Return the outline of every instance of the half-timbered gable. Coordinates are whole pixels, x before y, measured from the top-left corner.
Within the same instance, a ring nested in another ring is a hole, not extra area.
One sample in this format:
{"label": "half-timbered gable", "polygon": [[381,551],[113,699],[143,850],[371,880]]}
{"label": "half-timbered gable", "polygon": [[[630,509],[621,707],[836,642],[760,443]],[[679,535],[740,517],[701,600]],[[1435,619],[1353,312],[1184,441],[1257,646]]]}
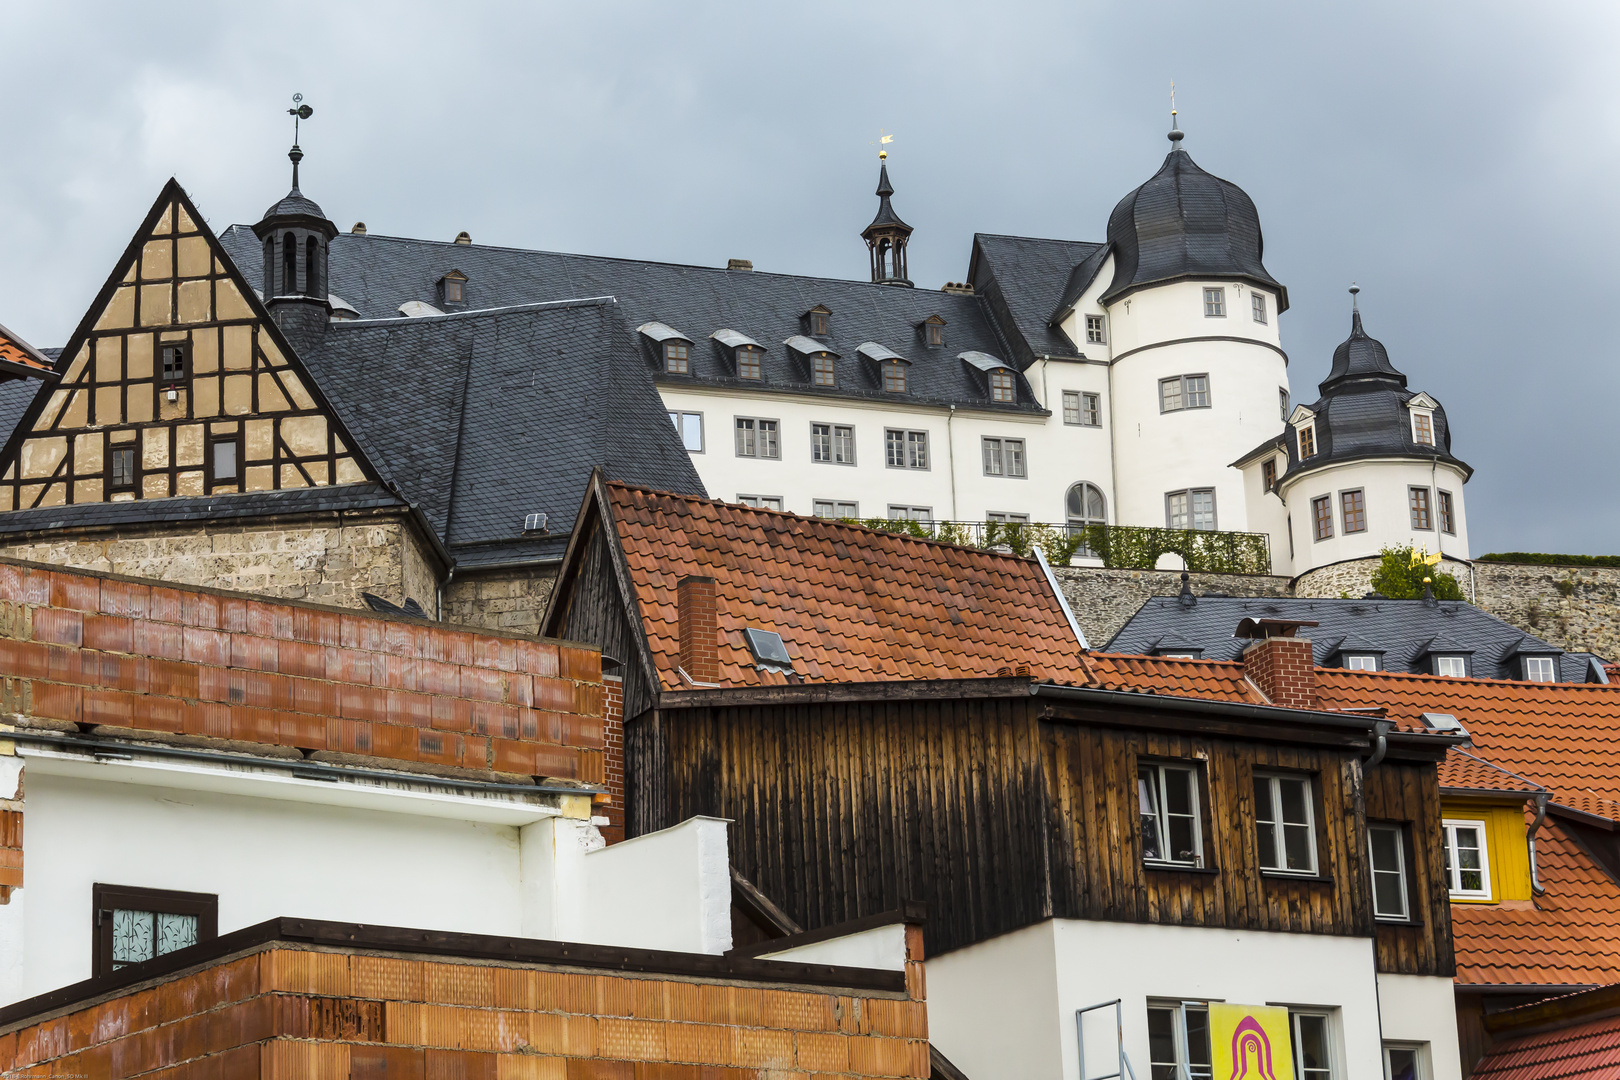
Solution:
{"label": "half-timbered gable", "polygon": [[62,354],[59,384],[41,389],[7,443],[0,466],[0,512],[52,506],[324,487],[374,480],[378,477],[178,182],[169,181]]}

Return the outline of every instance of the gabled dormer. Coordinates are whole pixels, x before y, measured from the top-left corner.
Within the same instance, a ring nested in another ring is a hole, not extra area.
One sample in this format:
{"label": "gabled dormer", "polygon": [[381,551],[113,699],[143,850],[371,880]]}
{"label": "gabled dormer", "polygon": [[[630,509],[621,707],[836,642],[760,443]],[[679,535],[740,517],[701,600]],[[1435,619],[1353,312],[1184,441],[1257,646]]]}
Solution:
{"label": "gabled dormer", "polygon": [[752,381],[763,381],[764,347],[752,338],[728,328],[722,328],[709,335],[726,354],[732,365],[731,372],[737,378]]}
{"label": "gabled dormer", "polygon": [[818,304],[803,314],[801,318],[801,332],[807,336],[825,340],[831,336],[831,309],[824,305]]}
{"label": "gabled dormer", "polygon": [[467,306],[467,292],[468,276],[459,270],[453,269],[445,273],[436,284],[438,306],[445,311],[465,310]]}
{"label": "gabled dormer", "polygon": [[1405,403],[1410,415],[1410,429],[1413,442],[1419,446],[1437,446],[1438,436],[1434,417],[1435,411],[1439,406],[1438,402],[1426,393],[1420,392]]}
{"label": "gabled dormer", "polygon": [[1288,421],[1294,432],[1297,459],[1303,463],[1317,456],[1320,451],[1320,446],[1317,438],[1316,415],[1308,406],[1298,405],[1291,414]]}
{"label": "gabled dormer", "polygon": [[888,393],[901,394],[908,392],[910,360],[878,343],[867,341],[857,348],[857,354],[863,360],[863,367],[874,386]]}
{"label": "gabled dormer", "polygon": [[664,374],[688,375],[692,373],[691,365],[692,339],[674,328],[662,322],[650,321],[637,327],[637,332],[653,344],[656,354],[658,367]]}
{"label": "gabled dormer", "polygon": [[784,344],[795,359],[802,375],[812,386],[831,388],[838,386],[837,363],[840,355],[822,342],[803,335],[795,335],[785,340]]}
{"label": "gabled dormer", "polygon": [[924,345],[929,348],[943,348],[946,344],[946,331],[947,321],[938,314],[933,314],[918,324],[918,330]]}
{"label": "gabled dormer", "polygon": [[993,403],[1006,404],[1016,404],[1019,398],[1017,375],[1010,366],[998,358],[986,353],[970,350],[959,354],[959,358],[971,373],[982,388],[987,399]]}

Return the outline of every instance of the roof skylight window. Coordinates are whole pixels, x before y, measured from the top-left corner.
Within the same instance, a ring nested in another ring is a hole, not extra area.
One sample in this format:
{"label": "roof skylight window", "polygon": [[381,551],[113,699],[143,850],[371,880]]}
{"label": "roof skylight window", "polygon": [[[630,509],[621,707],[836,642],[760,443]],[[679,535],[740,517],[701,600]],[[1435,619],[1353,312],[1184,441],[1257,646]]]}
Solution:
{"label": "roof skylight window", "polygon": [[757,663],[761,669],[791,674],[794,670],[793,662],[779,633],[755,628],[745,628],[744,634]]}

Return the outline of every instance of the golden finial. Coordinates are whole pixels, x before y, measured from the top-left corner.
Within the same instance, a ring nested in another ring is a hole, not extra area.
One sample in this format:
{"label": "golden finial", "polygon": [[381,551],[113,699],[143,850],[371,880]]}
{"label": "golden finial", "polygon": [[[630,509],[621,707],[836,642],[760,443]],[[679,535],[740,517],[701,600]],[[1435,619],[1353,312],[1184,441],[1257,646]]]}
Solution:
{"label": "golden finial", "polygon": [[1177,116],[1177,111],[1175,101],[1175,85],[1173,81],[1170,85],[1170,92],[1171,114],[1173,118]]}
{"label": "golden finial", "polygon": [[879,143],[880,147],[879,156],[880,160],[885,160],[887,156],[887,151],[881,147],[893,141],[894,135],[884,135],[880,129],[880,138]]}

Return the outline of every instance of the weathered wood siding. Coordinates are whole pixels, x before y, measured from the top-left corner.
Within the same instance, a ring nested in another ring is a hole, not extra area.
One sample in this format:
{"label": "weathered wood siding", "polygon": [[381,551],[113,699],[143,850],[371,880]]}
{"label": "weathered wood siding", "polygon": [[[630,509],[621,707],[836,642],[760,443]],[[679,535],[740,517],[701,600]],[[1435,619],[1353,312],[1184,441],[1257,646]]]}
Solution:
{"label": "weathered wood siding", "polygon": [[1378,924],[1376,941],[1379,970],[1392,973],[1455,976],[1449,895],[1444,878],[1439,783],[1434,766],[1387,761],[1365,772],[1363,786],[1367,821],[1398,823],[1408,826],[1408,893],[1413,925]]}
{"label": "weathered wood siding", "polygon": [[657,689],[642,664],[626,615],[626,604],[613,571],[608,540],[604,531],[593,521],[580,572],[571,583],[571,592],[560,600],[565,605],[553,636],[598,645],[604,654],[618,660],[622,665],[625,718],[636,717],[654,705]]}

